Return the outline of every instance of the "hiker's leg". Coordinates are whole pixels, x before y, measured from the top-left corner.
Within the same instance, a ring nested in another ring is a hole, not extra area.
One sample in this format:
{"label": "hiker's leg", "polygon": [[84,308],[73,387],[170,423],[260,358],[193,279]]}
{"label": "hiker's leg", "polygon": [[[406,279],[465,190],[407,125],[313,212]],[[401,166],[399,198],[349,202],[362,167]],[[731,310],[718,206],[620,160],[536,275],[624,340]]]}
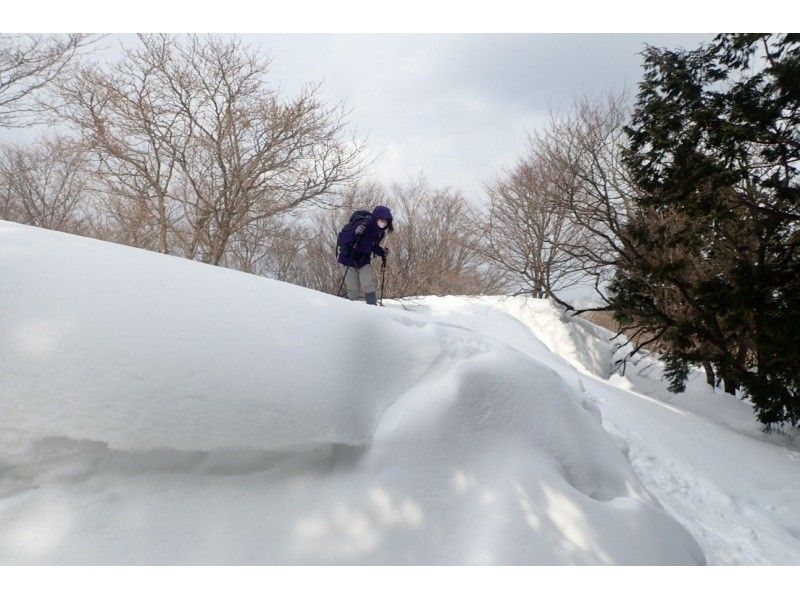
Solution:
{"label": "hiker's leg", "polygon": [[370,262],[358,270],[358,277],[361,289],[365,293],[375,293],[375,288],[372,264]]}
{"label": "hiker's leg", "polygon": [[353,267],[348,267],[345,276],[345,283],[347,291],[346,294],[347,298],[351,300],[356,300],[359,296],[359,277],[358,270]]}
{"label": "hiker's leg", "polygon": [[365,299],[368,304],[375,305],[377,304],[372,264],[368,264],[359,269],[358,275],[361,288],[364,293]]}

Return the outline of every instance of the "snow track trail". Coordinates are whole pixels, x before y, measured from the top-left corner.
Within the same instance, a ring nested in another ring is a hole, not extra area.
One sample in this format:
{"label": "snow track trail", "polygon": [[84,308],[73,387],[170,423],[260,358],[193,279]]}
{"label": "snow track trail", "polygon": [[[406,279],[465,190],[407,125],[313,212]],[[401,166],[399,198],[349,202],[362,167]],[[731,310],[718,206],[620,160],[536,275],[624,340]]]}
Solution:
{"label": "snow track trail", "polygon": [[800,564],[800,510],[796,507],[800,489],[800,464],[795,460],[798,453],[792,449],[756,440],[725,425],[667,403],[662,403],[635,392],[609,388],[595,380],[586,380],[587,389],[598,398],[607,429],[625,439],[629,447],[628,456],[640,479],[672,516],[682,523],[702,546],[711,564]]}
{"label": "snow track trail", "polygon": [[776,434],[763,434],[748,404],[726,395],[713,392],[698,371],[682,396],[669,393],[661,379],[661,365],[650,356],[629,368],[625,377],[610,374],[615,351],[610,332],[580,319],[564,319],[560,310],[544,301],[509,298],[422,298],[405,304],[448,321],[471,321],[473,328],[538,357],[544,344],[550,351],[548,364],[579,388],[602,415],[603,424],[628,457],[639,478],[669,514],[693,534],[711,564],[800,564],[800,453],[794,439]]}

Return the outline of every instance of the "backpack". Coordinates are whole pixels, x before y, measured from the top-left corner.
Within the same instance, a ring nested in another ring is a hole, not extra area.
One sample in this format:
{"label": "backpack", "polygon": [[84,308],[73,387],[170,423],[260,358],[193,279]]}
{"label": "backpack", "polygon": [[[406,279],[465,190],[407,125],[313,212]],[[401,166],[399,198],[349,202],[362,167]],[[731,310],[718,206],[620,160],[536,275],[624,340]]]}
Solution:
{"label": "backpack", "polygon": [[357,236],[355,232],[356,228],[362,223],[366,224],[372,216],[371,212],[366,210],[357,210],[351,216],[348,223],[342,229],[339,233],[337,239],[337,255],[343,255],[347,256],[351,255],[355,244],[357,240]]}

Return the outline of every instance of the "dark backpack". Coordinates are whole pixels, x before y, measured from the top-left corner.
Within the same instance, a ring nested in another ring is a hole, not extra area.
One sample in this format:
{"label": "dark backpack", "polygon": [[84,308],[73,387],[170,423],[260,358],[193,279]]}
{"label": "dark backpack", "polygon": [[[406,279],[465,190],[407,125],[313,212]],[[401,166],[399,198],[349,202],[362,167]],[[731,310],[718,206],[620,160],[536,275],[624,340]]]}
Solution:
{"label": "dark backpack", "polygon": [[343,255],[347,256],[351,255],[354,247],[357,241],[356,229],[361,223],[366,224],[370,219],[372,215],[370,211],[364,210],[357,210],[351,216],[348,223],[342,229],[338,234],[337,243],[337,255]]}

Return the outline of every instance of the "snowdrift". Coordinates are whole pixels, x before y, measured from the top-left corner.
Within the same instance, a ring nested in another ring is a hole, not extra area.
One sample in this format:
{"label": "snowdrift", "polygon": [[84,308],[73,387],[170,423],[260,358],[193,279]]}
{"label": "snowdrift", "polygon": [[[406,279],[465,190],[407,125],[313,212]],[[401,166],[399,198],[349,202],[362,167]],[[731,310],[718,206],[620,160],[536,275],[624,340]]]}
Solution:
{"label": "snowdrift", "polygon": [[509,314],[482,320],[491,330],[436,313],[373,308],[271,280],[149,252],[0,221],[0,561],[4,563],[527,563],[532,564],[703,563],[703,554],[691,536],[644,489],[617,442],[602,429],[598,407],[575,372]]}
{"label": "snowdrift", "polygon": [[531,357],[546,359],[549,366],[596,405],[602,415],[603,427],[614,437],[646,487],[675,519],[685,526],[699,543],[710,564],[800,564],[800,509],[796,508],[800,489],[800,454],[796,430],[781,434],[765,434],[749,403],[706,385],[704,372],[696,368],[691,374],[685,394],[671,394],[663,377],[663,364],[646,350],[627,366],[624,376],[613,365],[626,351],[618,346],[626,339],[613,340],[612,332],[581,319],[566,317],[563,311],[546,301],[519,297],[425,297],[402,301],[403,307],[447,322],[464,324],[488,337],[501,339]]}

